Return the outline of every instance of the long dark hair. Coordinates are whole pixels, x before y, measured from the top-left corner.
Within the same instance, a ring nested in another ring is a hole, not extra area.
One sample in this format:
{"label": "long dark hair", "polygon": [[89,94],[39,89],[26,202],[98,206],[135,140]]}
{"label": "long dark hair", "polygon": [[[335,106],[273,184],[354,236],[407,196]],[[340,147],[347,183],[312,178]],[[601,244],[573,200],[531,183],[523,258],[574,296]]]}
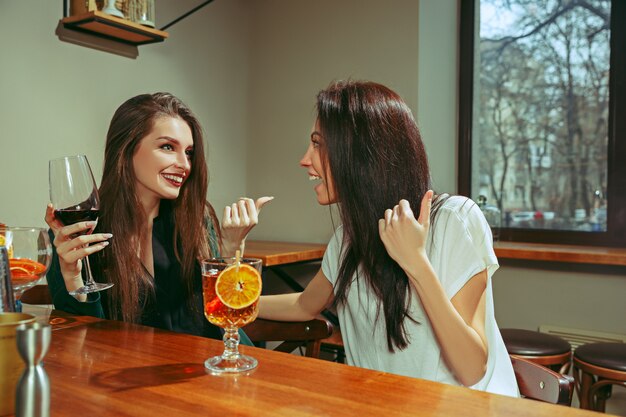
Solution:
{"label": "long dark hair", "polygon": [[143,226],[148,220],[136,192],[136,178],[133,167],[133,157],[139,143],[152,129],[156,119],[163,117],[176,117],[185,121],[191,129],[194,146],[189,176],[183,185],[178,198],[170,203],[174,220],[174,233],[172,237],[176,256],[182,267],[182,278],[190,307],[194,272],[198,259],[210,257],[210,252],[204,219],[208,215],[217,230],[217,219],[213,210],[206,200],[208,177],[204,149],[203,133],[199,121],[183,102],[169,93],[140,94],[124,102],[116,111],[111,121],[107,135],[102,179],[99,191],[101,199],[100,217],[97,229],[106,232],[111,232],[114,236],[107,249],[98,253],[97,258],[99,266],[107,280],[115,284],[108,292],[108,309],[110,318],[133,322],[140,321],[143,306],[139,299],[145,302],[146,296],[154,290],[152,279],[142,265],[137,253]]}
{"label": "long dark hair", "polygon": [[378,300],[377,321],[382,310],[386,326],[389,351],[406,348],[408,344],[404,320],[412,320],[409,309],[412,296],[408,276],[388,254],[379,236],[378,220],[384,217],[385,210],[393,207],[402,199],[407,199],[418,218],[422,199],[431,186],[428,161],[419,130],[410,110],[400,96],[390,89],[377,83],[357,81],[337,81],[317,94],[317,119],[323,140],[320,149],[323,163],[329,164],[344,232],[343,253],[335,289],[335,307],[346,302],[348,291],[354,280],[363,280],[372,289]]}

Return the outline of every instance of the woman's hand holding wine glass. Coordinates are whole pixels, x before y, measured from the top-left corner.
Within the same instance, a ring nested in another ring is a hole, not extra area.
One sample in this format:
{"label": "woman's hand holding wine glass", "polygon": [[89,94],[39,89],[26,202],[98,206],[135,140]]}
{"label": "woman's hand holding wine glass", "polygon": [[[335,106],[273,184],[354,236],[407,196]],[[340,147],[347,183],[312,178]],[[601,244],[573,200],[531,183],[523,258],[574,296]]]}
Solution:
{"label": "woman's hand holding wine glass", "polygon": [[[97,222],[99,211],[99,202],[98,191],[88,161],[84,155],[52,159],[49,164],[50,198],[52,202],[47,209],[45,219],[55,236],[54,244],[59,258],[61,272],[63,276],[69,293],[84,302],[86,294],[110,288],[113,284],[109,283],[98,283],[93,280],[90,269],[88,256],[105,248],[112,235],[107,233],[92,234]],[[84,285],[81,275],[83,259],[85,263],[85,276]]]}
{"label": "woman's hand holding wine glass", "polygon": [[53,204],[49,204],[47,208],[45,220],[53,232],[55,236],[54,244],[58,255],[61,272],[64,278],[67,290],[71,292],[84,286],[81,274],[82,268],[82,264],[81,260],[87,256],[99,251],[109,245],[108,241],[113,234],[105,233],[90,234],[98,222],[90,221],[80,222],[66,226],[55,216]]}

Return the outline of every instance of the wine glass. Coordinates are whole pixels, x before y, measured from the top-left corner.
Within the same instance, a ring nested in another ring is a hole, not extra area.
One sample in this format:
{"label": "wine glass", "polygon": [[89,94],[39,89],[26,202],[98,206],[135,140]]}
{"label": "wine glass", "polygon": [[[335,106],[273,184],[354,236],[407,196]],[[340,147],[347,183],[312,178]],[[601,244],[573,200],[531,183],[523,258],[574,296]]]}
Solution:
{"label": "wine glass", "polygon": [[[238,329],[255,320],[258,314],[258,304],[261,287],[260,276],[263,262],[259,259],[247,258],[239,259],[240,264],[248,265],[258,271],[258,288],[252,289],[252,296],[245,301],[240,301],[248,295],[244,294],[247,284],[242,281],[246,278],[252,280],[254,285],[254,277],[242,267],[241,270],[246,276],[234,283],[233,291],[239,290],[244,295],[234,302],[241,304],[241,308],[232,308],[240,306],[233,305],[231,300],[225,300],[224,291],[216,287],[216,283],[225,270],[232,266],[238,268],[237,264],[238,258],[213,258],[202,262],[202,281],[205,316],[209,322],[224,329],[224,351],[222,355],[209,358],[205,362],[205,367],[213,373],[233,373],[249,371],[255,368],[258,364],[256,359],[239,353],[238,349],[239,341]],[[228,307],[229,301],[233,307]]]}
{"label": "wine glass", "polygon": [[[50,199],[55,208],[54,214],[65,226],[84,221],[97,221],[99,213],[99,199],[98,192],[88,160],[83,154],[55,159],[49,162],[49,173]],[[98,283],[93,280],[88,256],[84,256],[84,286],[69,292],[71,295],[86,294],[103,290],[112,287],[113,283]],[[93,229],[79,233],[80,234],[91,234]]]}
{"label": "wine glass", "polygon": [[48,271],[51,263],[52,255],[52,247],[48,235],[47,229],[43,228],[29,227],[3,227],[0,232],[3,236],[4,244],[7,248],[14,300],[19,305],[19,301],[23,293],[28,289],[34,286]]}

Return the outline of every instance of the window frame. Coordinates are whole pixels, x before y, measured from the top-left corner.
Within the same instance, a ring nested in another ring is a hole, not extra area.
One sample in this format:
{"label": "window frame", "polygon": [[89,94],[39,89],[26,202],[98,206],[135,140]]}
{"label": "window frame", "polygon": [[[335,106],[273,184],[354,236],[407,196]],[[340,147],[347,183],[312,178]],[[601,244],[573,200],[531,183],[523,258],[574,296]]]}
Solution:
{"label": "window frame", "polygon": [[[609,99],[607,163],[607,232],[592,232],[534,229],[522,229],[501,227],[498,240],[505,241],[567,244],[597,246],[626,247],[626,23],[626,0],[611,0],[610,39]],[[458,110],[459,114],[458,135],[458,193],[471,198],[473,96],[475,27],[477,0],[461,0],[459,19],[459,98]]]}

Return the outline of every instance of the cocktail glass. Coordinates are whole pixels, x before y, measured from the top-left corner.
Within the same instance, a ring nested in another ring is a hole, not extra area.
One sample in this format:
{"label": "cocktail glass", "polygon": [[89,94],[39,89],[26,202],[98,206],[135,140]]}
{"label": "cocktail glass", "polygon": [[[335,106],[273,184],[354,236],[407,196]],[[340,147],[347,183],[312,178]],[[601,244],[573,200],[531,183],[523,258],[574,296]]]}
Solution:
{"label": "cocktail glass", "polygon": [[34,227],[3,227],[0,231],[4,244],[7,248],[14,298],[17,303],[25,291],[35,285],[47,272],[50,266],[52,257],[52,247],[48,235],[47,229]]}
{"label": "cocktail glass", "polygon": [[[258,293],[250,305],[239,308],[233,308],[226,305],[224,298],[216,289],[216,283],[221,274],[229,267],[237,266],[237,258],[213,258],[202,262],[204,313],[209,322],[224,329],[224,352],[219,356],[211,357],[205,361],[205,367],[213,373],[235,373],[248,371],[254,369],[258,363],[256,359],[242,354],[238,351],[239,337],[238,329],[255,320],[258,314]],[[247,265],[255,269],[261,274],[262,263],[261,259],[244,258],[239,260],[241,264]],[[237,284],[233,290],[246,291],[245,284]],[[260,294],[260,281],[257,289]]]}

